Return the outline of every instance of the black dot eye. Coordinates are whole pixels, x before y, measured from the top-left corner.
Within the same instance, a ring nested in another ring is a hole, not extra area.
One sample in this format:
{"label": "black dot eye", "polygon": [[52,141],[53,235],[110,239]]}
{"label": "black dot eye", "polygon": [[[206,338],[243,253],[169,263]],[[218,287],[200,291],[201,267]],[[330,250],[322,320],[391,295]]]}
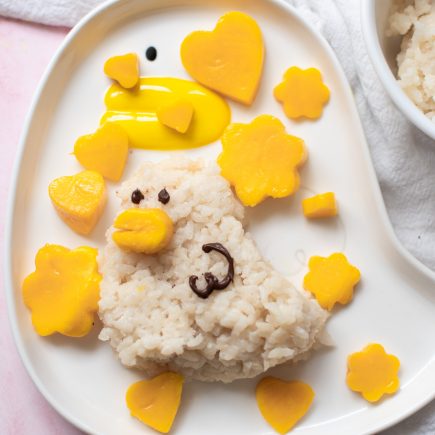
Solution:
{"label": "black dot eye", "polygon": [[147,60],[152,61],[153,61],[156,59],[157,55],[157,51],[155,47],[151,46],[147,48],[145,52],[145,57],[146,55]]}
{"label": "black dot eye", "polygon": [[137,189],[133,191],[131,195],[131,199],[132,203],[137,204],[138,204],[144,199],[144,195],[142,193],[139,189]]}
{"label": "black dot eye", "polygon": [[158,194],[158,199],[161,203],[166,204],[168,203],[170,199],[170,195],[169,194],[165,188],[163,188]]}

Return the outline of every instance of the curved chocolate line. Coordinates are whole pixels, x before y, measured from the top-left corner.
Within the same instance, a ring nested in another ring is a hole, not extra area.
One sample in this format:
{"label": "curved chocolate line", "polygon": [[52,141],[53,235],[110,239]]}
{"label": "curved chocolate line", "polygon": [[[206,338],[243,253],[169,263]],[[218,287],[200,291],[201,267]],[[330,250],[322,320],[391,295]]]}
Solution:
{"label": "curved chocolate line", "polygon": [[189,277],[189,284],[192,290],[201,298],[205,299],[215,290],[222,290],[226,288],[233,280],[234,276],[234,261],[226,248],[222,244],[218,243],[210,243],[202,245],[202,249],[205,253],[209,253],[213,250],[220,253],[227,259],[228,263],[228,270],[226,276],[220,282],[218,279],[213,273],[209,272],[204,273],[204,277],[207,284],[204,289],[199,289],[196,285],[197,279],[198,281],[198,276],[193,275]]}

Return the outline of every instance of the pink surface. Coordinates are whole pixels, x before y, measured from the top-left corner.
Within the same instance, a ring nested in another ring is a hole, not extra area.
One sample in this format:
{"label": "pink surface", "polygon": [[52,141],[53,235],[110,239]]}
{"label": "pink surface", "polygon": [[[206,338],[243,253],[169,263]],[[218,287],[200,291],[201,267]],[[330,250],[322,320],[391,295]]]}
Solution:
{"label": "pink surface", "polygon": [[[5,212],[12,167],[25,117],[37,85],[45,68],[66,34],[68,29],[57,29],[0,18],[0,50],[1,54],[0,67],[0,215],[0,259],[3,265],[3,250]],[[81,432],[74,428],[59,415],[54,410],[39,393],[26,372],[14,344],[8,320],[4,292],[1,288],[0,295],[0,431],[0,435],[79,435]],[[403,428],[405,433],[417,433],[412,430],[413,419],[408,419]],[[420,413],[430,417],[432,407],[430,406]],[[3,287],[3,268],[0,268],[0,282]],[[428,433],[433,433],[428,425]],[[422,426],[423,432],[426,426]]]}
{"label": "pink surface", "polygon": [[[1,257],[3,257],[4,224],[7,198],[14,159],[25,117],[35,90],[44,70],[55,51],[67,33],[67,29],[57,29],[0,18],[0,149],[0,232]],[[7,315],[4,291],[0,291],[0,347],[1,351],[0,368],[0,434],[5,435],[76,435],[81,433],[68,423],[50,406],[36,389],[24,368],[13,341]],[[2,287],[5,278],[0,276]],[[1,268],[0,275],[4,274]]]}

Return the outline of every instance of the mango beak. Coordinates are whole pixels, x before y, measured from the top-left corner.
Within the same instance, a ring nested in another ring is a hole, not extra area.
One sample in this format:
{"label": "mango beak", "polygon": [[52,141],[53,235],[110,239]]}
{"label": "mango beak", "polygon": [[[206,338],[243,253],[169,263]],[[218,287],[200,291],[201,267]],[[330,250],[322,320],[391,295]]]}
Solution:
{"label": "mango beak", "polygon": [[158,208],[146,209],[132,208],[124,211],[117,216],[113,225],[116,230],[112,235],[112,239],[121,249],[137,253],[153,254],[157,253],[166,247],[169,243],[172,237],[174,229],[172,221],[165,211]]}

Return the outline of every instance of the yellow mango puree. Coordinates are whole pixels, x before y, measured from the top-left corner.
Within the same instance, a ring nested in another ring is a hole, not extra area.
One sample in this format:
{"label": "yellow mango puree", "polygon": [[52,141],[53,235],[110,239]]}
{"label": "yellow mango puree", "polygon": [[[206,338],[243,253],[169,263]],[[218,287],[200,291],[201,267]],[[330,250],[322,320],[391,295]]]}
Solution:
{"label": "yellow mango puree", "polygon": [[[130,146],[137,148],[159,150],[167,150],[186,149],[198,147],[211,143],[218,139],[230,121],[231,115],[227,102],[215,93],[194,82],[175,78],[142,77],[136,87],[132,89],[126,89],[115,83],[108,90],[105,97],[106,112],[99,123],[114,122],[122,126],[129,136]],[[193,106],[193,116],[188,129],[185,133],[178,132],[159,121],[157,113],[161,107],[168,106],[180,99],[191,102]]]}

